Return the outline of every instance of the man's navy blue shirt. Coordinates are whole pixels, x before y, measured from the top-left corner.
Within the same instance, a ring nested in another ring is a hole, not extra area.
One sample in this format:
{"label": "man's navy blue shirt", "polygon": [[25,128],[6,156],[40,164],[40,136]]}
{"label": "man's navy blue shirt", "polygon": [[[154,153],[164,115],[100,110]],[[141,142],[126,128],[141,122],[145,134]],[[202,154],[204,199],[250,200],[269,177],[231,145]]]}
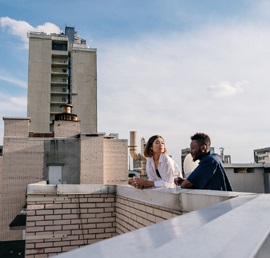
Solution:
{"label": "man's navy blue shirt", "polygon": [[196,189],[220,190],[223,191],[232,191],[232,188],[227,176],[221,160],[219,156],[218,155],[213,153],[209,153],[208,155],[204,156],[201,160],[199,164],[193,172],[188,176],[187,180],[191,182]]}

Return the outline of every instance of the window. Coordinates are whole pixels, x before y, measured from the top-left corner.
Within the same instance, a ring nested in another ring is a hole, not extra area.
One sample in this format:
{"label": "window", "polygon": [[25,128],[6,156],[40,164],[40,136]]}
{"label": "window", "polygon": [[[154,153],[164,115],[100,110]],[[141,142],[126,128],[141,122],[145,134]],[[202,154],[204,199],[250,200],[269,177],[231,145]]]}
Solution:
{"label": "window", "polygon": [[53,41],[52,44],[52,50],[65,51],[67,51],[67,42],[55,41]]}

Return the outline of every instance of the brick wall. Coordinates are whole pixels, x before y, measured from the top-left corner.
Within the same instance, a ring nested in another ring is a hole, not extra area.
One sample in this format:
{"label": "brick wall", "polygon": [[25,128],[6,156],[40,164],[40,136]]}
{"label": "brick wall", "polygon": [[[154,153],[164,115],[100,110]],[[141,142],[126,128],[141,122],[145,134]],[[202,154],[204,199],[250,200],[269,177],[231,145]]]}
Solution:
{"label": "brick wall", "polygon": [[103,157],[104,159],[103,150],[103,135],[97,136],[91,136],[81,135],[81,172],[80,177],[81,175],[80,182],[82,184],[103,184],[104,177],[103,172]]}
{"label": "brick wall", "polygon": [[[18,213],[19,214],[26,202],[25,194],[27,185],[42,180],[43,170],[43,141],[37,140],[29,140],[26,138],[4,138],[4,152],[3,159],[1,187],[2,195],[0,206],[0,240],[18,240],[22,239],[22,232],[17,230],[10,230],[9,225]],[[31,164],[31,167],[28,165]]]}
{"label": "brick wall", "polygon": [[54,136],[55,138],[60,137],[72,137],[80,133],[80,122],[78,121],[64,121],[60,120],[58,121],[54,121]]}
{"label": "brick wall", "polygon": [[178,216],[182,214],[182,212],[165,208],[160,206],[154,205],[122,196],[117,196],[116,205],[116,233],[119,234],[125,233],[137,229],[161,222],[161,221],[173,218],[173,217]]}
{"label": "brick wall", "polygon": [[[26,258],[39,258],[51,256],[87,245],[140,228],[166,220],[182,214],[180,211],[166,208],[162,206],[151,204],[149,202],[136,200],[126,196],[119,195],[113,191],[104,190],[111,193],[97,193],[97,187],[93,194],[51,194],[37,194],[37,187],[32,194],[28,193],[27,202],[27,218],[26,241]],[[91,186],[74,185],[78,191],[84,187],[84,191],[91,191]],[[60,188],[53,190],[50,191],[61,192]],[[128,186],[124,186],[127,190],[132,189]],[[68,184],[64,189],[68,189]]]}
{"label": "brick wall", "polygon": [[105,136],[101,134],[97,136],[93,136],[81,135],[81,165],[80,184],[105,184],[112,185],[123,184],[127,184],[128,180],[128,144],[127,140],[115,139],[107,139],[103,137]]}
{"label": "brick wall", "polygon": [[17,137],[28,137],[29,134],[30,120],[29,118],[22,119],[14,118],[3,118],[4,122],[4,137],[8,136]]}
{"label": "brick wall", "polygon": [[115,236],[115,194],[81,194],[79,195],[69,194],[67,195],[58,195],[54,196],[48,195],[32,195],[28,196],[27,215],[26,246],[26,258],[35,257],[48,257],[63,252],[67,251],[105,239]]}
{"label": "brick wall", "polygon": [[127,184],[128,180],[128,142],[127,140],[113,139],[104,139],[104,180],[103,184],[114,185],[123,184]]}

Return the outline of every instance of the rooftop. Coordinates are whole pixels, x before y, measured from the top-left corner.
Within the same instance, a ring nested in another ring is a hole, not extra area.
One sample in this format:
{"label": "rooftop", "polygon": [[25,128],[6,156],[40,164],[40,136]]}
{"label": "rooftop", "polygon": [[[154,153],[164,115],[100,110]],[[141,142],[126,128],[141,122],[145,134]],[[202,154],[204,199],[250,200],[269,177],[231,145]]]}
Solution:
{"label": "rooftop", "polygon": [[[60,203],[61,199],[65,202],[70,198],[77,198],[80,194],[82,199],[88,200],[86,195],[90,195],[96,199],[95,194],[116,194],[116,216],[121,213],[116,221],[135,225],[139,219],[139,210],[144,211],[144,216],[146,220],[154,218],[156,213],[149,207],[157,207],[170,211],[180,212],[180,214],[163,221],[154,223],[148,226],[139,228],[126,233],[73,250],[62,253],[56,257],[62,258],[77,257],[83,258],[91,256],[100,258],[113,257],[173,257],[177,256],[186,257],[235,257],[239,258],[256,257],[268,257],[270,250],[270,213],[270,194],[263,194],[181,189],[149,189],[139,190],[130,186],[78,185],[47,185],[37,184],[28,186],[27,194],[31,201],[37,198],[42,203],[42,197],[46,201],[51,198]],[[61,235],[61,242],[64,242],[68,235]],[[87,215],[92,218],[91,209],[87,209]],[[45,214],[50,211],[43,211],[39,210],[39,214]],[[84,225],[84,229],[88,228],[90,233],[92,227]],[[87,240],[90,235],[86,234],[82,237]],[[80,214],[81,218],[86,218],[84,214]],[[82,207],[86,208],[86,204],[81,203]],[[123,200],[122,204],[117,202],[121,199]],[[120,211],[123,207],[127,212]],[[44,232],[40,232],[41,236],[44,236]],[[58,208],[57,214],[61,213]]]}

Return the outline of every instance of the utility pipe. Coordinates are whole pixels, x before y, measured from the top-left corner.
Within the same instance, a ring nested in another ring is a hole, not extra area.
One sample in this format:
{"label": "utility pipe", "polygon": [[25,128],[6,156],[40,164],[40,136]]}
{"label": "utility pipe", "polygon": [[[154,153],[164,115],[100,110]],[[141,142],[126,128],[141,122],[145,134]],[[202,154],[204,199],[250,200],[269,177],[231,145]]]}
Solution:
{"label": "utility pipe", "polygon": [[137,136],[137,132],[135,131],[130,131],[130,147],[129,145],[130,153],[131,157],[135,160],[140,160],[141,162],[141,177],[146,177],[146,160],[145,156],[141,153],[138,153],[137,150],[136,140]]}

